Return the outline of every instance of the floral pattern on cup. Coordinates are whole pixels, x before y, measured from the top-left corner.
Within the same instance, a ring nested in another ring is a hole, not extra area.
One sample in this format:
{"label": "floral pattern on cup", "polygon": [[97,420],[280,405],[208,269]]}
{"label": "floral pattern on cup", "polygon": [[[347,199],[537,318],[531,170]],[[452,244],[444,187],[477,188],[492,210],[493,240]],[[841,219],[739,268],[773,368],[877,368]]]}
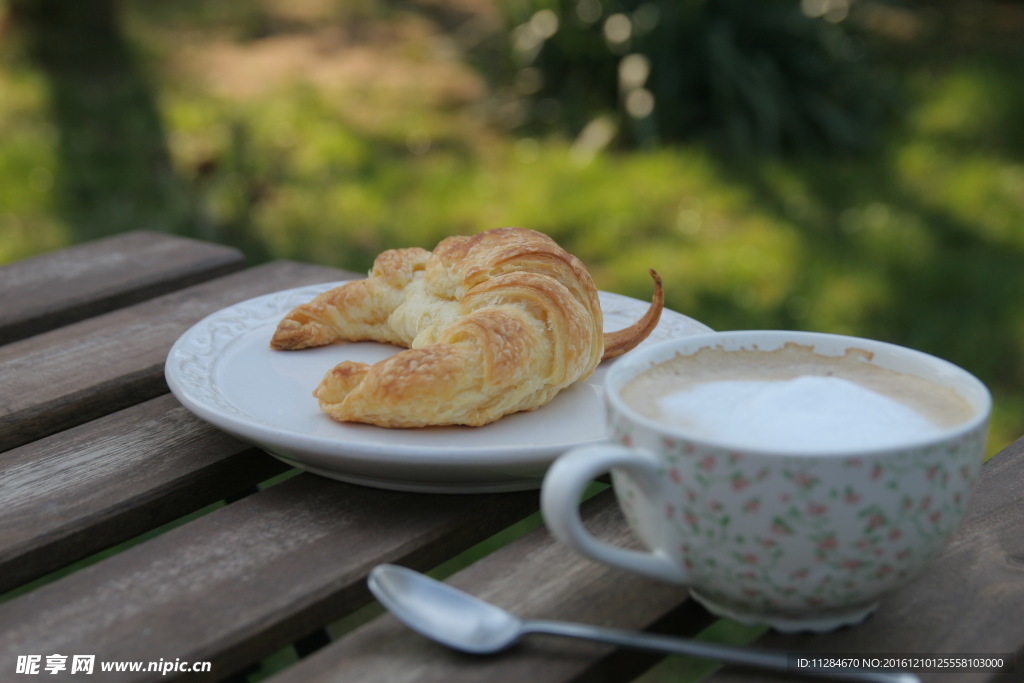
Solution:
{"label": "floral pattern on cup", "polygon": [[624,446],[660,452],[665,464],[659,475],[663,510],[640,510],[647,500],[631,477],[615,470],[612,474],[616,492],[629,524],[650,547],[671,528],[677,557],[703,595],[722,605],[742,605],[742,611],[800,615],[837,606],[868,605],[921,570],[939,550],[961,520],[981,464],[978,455],[985,437],[984,430],[969,431],[957,440],[908,450],[878,458],[867,455],[854,456],[766,458],[672,438],[646,430],[609,410],[610,439]]}

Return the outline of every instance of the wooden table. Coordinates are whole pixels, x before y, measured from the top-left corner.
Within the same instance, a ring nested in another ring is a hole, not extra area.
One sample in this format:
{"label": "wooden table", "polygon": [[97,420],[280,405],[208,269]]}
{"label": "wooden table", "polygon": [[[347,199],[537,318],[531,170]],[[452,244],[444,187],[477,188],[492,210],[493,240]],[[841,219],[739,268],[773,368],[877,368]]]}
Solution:
{"label": "wooden table", "polygon": [[[354,276],[334,269],[284,261],[246,268],[240,253],[222,246],[139,231],[0,267],[0,387],[0,516],[0,660],[0,681],[33,680],[33,675],[16,673],[35,662],[45,680],[258,680],[269,670],[273,682],[516,681],[630,681],[658,662],[660,658],[582,642],[533,638],[503,656],[480,658],[452,653],[410,632],[373,605],[365,580],[372,566],[388,562],[449,574],[461,553],[490,538],[489,554],[450,575],[449,582],[526,615],[691,635],[716,621],[679,590],[586,561],[553,541],[539,520],[537,491],[488,495],[430,495],[363,488],[296,471],[198,420],[168,395],[162,369],[170,345],[192,324],[213,311],[259,294]],[[794,653],[1021,653],[1024,645],[1024,439],[987,462],[969,517],[942,557],[914,584],[890,597],[866,624],[826,636],[764,634],[759,644]],[[627,538],[610,490],[591,498],[585,507],[593,530],[608,539]],[[152,662],[159,664],[209,662],[209,673],[100,672],[102,662]],[[923,680],[1024,681],[1024,658],[1014,672],[922,673]],[[724,667],[711,677],[715,681],[784,680],[789,678]],[[93,675],[69,671],[76,655],[95,655]],[[51,676],[44,668],[51,654],[64,656],[67,668]]]}

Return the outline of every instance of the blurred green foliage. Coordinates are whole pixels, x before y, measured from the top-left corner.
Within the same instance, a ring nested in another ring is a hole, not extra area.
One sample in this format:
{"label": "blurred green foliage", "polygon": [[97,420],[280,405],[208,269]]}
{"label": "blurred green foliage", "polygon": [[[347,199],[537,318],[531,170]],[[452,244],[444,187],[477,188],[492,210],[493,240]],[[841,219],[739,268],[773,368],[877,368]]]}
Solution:
{"label": "blurred green foliage", "polygon": [[510,6],[513,23],[510,49],[522,68],[517,75],[529,100],[528,123],[534,126],[556,125],[577,134],[601,112],[614,116],[620,139],[645,148],[667,142],[700,141],[734,155],[863,151],[878,141],[880,129],[896,111],[897,93],[869,64],[864,39],[845,22],[827,20],[828,2],[821,6],[822,16],[809,16],[798,0],[762,0],[754,6],[743,0],[532,0]]}
{"label": "blurred green foliage", "polygon": [[[130,64],[76,79],[89,62],[43,61],[28,29],[7,23],[0,41],[0,263],[124,229],[153,228],[239,245],[253,262],[290,257],[364,272],[381,249],[432,245],[445,236],[516,224],[548,232],[588,264],[600,288],[646,299],[651,291],[646,269],[654,267],[665,277],[668,306],[720,329],[763,327],[813,329],[878,338],[933,352],[973,371],[991,386],[997,402],[990,453],[1024,432],[1024,229],[1024,84],[1019,77],[1024,16],[1008,4],[985,2],[897,8],[859,0],[872,14],[842,32],[858,36],[906,103],[901,118],[875,130],[880,145],[856,155],[725,155],[709,138],[626,150],[585,132],[566,136],[548,127],[522,127],[536,84],[501,60],[509,40],[490,1],[453,3],[325,0],[236,3],[122,1],[115,26]],[[93,38],[79,34],[77,50],[99,50]]]}

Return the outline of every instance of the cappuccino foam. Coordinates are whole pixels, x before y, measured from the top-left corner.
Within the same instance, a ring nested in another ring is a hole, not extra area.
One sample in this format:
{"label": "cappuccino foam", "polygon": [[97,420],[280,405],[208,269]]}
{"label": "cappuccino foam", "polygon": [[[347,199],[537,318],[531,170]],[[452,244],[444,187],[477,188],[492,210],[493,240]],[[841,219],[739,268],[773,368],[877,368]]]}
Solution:
{"label": "cappuccino foam", "polygon": [[704,438],[740,446],[803,451],[830,451],[891,446],[936,436],[971,417],[973,411],[964,399],[952,390],[916,376],[883,368],[869,362],[871,353],[858,349],[847,349],[845,356],[828,356],[816,353],[809,347],[791,344],[774,351],[748,350],[731,351],[708,347],[688,356],[679,355],[638,375],[620,392],[625,401],[646,416]]}

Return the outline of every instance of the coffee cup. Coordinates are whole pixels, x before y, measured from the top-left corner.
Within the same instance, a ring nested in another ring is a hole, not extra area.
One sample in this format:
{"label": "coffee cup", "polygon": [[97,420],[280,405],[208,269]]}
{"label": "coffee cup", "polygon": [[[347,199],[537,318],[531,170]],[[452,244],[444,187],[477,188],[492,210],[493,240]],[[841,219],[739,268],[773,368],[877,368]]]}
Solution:
{"label": "coffee cup", "polygon": [[[715,614],[784,631],[825,631],[860,622],[874,611],[883,597],[913,579],[941,549],[960,523],[982,462],[992,399],[986,387],[970,373],[940,358],[884,342],[823,333],[778,331],[734,331],[686,337],[635,351],[611,365],[604,382],[609,441],[575,449],[557,458],[542,481],[542,512],[552,535],[582,554],[603,563],[688,587],[691,596]],[[587,485],[608,472],[625,518],[645,550],[618,547],[590,535],[581,521],[578,504]]]}

